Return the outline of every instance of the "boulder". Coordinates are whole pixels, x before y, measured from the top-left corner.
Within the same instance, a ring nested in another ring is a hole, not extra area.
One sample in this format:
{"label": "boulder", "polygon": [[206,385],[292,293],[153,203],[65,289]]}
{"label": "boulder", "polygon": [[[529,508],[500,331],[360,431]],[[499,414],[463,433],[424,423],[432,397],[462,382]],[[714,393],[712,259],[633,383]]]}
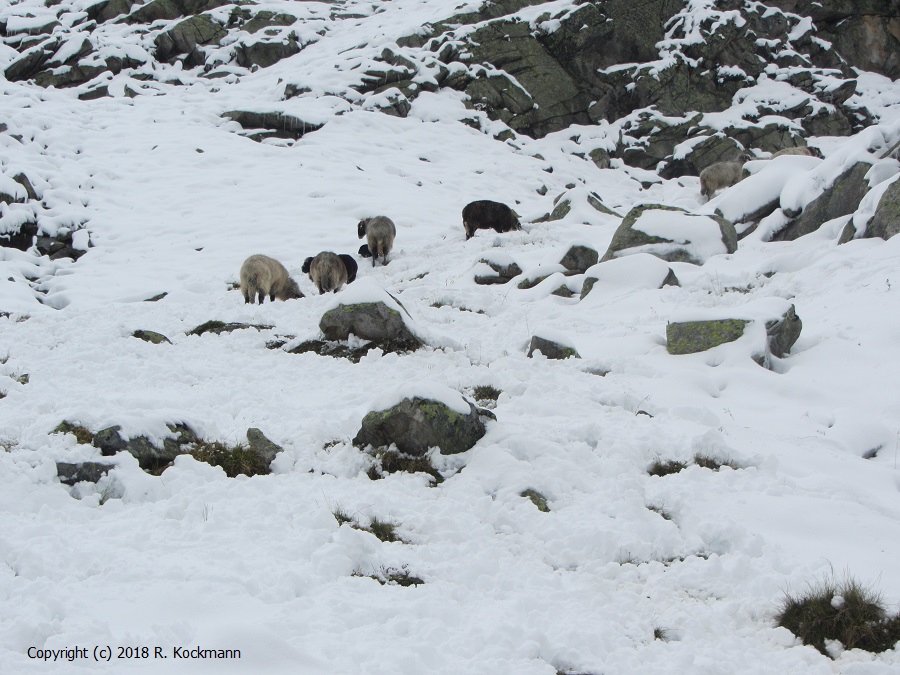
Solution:
{"label": "boulder", "polygon": [[872,165],[865,162],[858,162],[841,174],[829,188],[813,201],[804,207],[803,212],[778,232],[773,235],[772,239],[778,241],[793,240],[815,231],[824,223],[839,217],[853,213],[868,190],[868,184],[864,177]]}
{"label": "boulder", "polygon": [[744,334],[745,327],[750,321],[738,319],[718,319],[712,320],[668,323],[666,331],[667,343],[667,349],[670,354],[676,355],[689,354],[708,350],[720,345],[737,340]]}
{"label": "boulder", "polygon": [[179,54],[192,54],[198,45],[216,44],[228,34],[225,28],[204,14],[191,17],[179,23],[169,30],[157,36],[155,40],[156,52],[156,58],[161,61],[165,61]]}
{"label": "boulder", "polygon": [[100,430],[94,436],[92,443],[95,447],[99,448],[104,456],[110,456],[124,450],[136,458],[141,468],[145,470],[156,470],[171,462],[178,455],[190,453],[193,445],[200,440],[191,428],[183,424],[167,424],[171,435],[163,439],[161,446],[156,444],[150,439],[145,436],[138,436],[127,439],[121,434],[121,427],[117,425]]}
{"label": "boulder", "polygon": [[579,274],[583,273],[590,267],[598,263],[599,259],[599,253],[595,250],[587,246],[575,244],[571,247],[559,262],[568,270],[566,274]]}
{"label": "boulder", "polygon": [[664,260],[646,253],[626,256],[599,263],[586,271],[579,298],[584,299],[589,295],[598,283],[605,288],[618,293],[648,289],[659,289],[665,286],[681,286],[674,272]]}
{"label": "boulder", "polygon": [[362,283],[359,279],[353,287],[348,287],[335,300],[335,305],[324,313],[319,322],[319,327],[327,340],[346,341],[351,334],[361,339],[372,342],[386,351],[412,351],[424,346],[423,341],[413,332],[411,319],[405,309],[393,296],[371,284]]}
{"label": "boulder", "polygon": [[880,200],[874,215],[867,225],[863,237],[880,237],[884,239],[889,239],[900,232],[900,179],[889,186]]}
{"label": "boulder", "polygon": [[480,262],[487,265],[494,274],[476,274],[474,280],[476,284],[483,285],[503,284],[507,283],[514,278],[522,274],[522,270],[517,263],[508,256],[496,255],[489,258],[484,258]]}
{"label": "boulder", "polygon": [[563,360],[569,358],[581,358],[574,346],[567,344],[561,339],[550,339],[536,335],[532,337],[527,354],[529,358],[533,357],[534,353],[538,351],[547,359],[556,360]]}
{"label": "boulder", "polygon": [[137,330],[132,333],[132,337],[133,337],[155,344],[167,343],[172,344],[170,340],[164,335],[158,332],[143,330]]}
{"label": "boulder", "polygon": [[251,451],[257,454],[267,468],[278,454],[284,451],[282,447],[276,444],[267,438],[259,428],[249,428],[246,433],[249,447]]}
{"label": "boulder", "polygon": [[737,246],[737,234],[733,225],[723,217],[691,214],[680,208],[650,204],[635,207],[628,213],[615,233],[609,247],[601,261],[607,261],[625,255],[637,253],[648,253],[670,262],[685,262],[700,265],[713,255],[736,252]]}
{"label": "boulder", "polygon": [[270,130],[272,135],[282,138],[299,139],[307,133],[320,129],[323,125],[310,123],[294,116],[277,111],[267,112],[232,110],[223,113],[223,117],[233,120],[246,130]]}
{"label": "boulder", "polygon": [[[451,407],[443,401],[415,396],[407,398],[386,409],[369,412],[363,419],[361,427],[353,441],[354,446],[364,448],[370,445],[377,448],[393,445],[402,453],[412,456],[423,456],[430,448],[439,447],[442,454],[454,454],[468,451],[486,432],[484,423],[477,407],[457,394],[458,402]],[[459,404],[468,409],[465,413]]]}
{"label": "boulder", "polygon": [[208,332],[218,335],[236,330],[254,328],[258,330],[266,330],[274,328],[270,325],[251,324],[236,322],[230,322],[228,323],[216,320],[211,320],[194,328],[186,333],[188,335],[202,335]]}
{"label": "boulder", "polygon": [[75,463],[65,462],[56,462],[57,474],[61,483],[72,486],[79,482],[87,482],[96,483],[105,475],[117,465],[112,463],[88,461]]}
{"label": "boulder", "polygon": [[802,322],[796,313],[796,308],[792,304],[786,313],[779,318],[766,322],[767,343],[769,352],[775,357],[782,358],[788,354],[791,348],[798,338],[802,329]]}

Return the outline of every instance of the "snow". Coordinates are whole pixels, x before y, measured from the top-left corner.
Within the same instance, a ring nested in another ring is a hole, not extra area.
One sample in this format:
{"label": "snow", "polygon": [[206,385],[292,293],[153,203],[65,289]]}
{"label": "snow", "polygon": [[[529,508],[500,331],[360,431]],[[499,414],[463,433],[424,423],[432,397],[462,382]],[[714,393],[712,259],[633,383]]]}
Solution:
{"label": "snow", "polygon": [[[900,237],[836,243],[836,222],[792,243],[748,236],[727,256],[708,208],[734,214],[769,196],[801,208],[854,161],[870,160],[872,189],[852,221],[867,221],[898,170],[883,154],[898,140],[900,85],[862,72],[858,85],[882,123],[854,137],[811,139],[827,159],[780,157],[704,205],[695,178],[667,180],[615,160],[603,170],[581,155],[618,137],[619,123],[503,142],[456,121],[471,115],[455,90],[422,94],[404,119],[362,109],[367,100],[344,95],[366,63],[401,34],[481,4],[394,0],[389,3],[264,3],[299,16],[317,41],[271,68],[212,81],[162,64],[182,85],[148,81],[156,94],[77,101],[78,90],[41,89],[0,79],[4,186],[25,197],[11,177],[25,171],[42,200],[4,207],[4,221],[30,213],[48,235],[68,231],[84,254],[76,263],[0,247],[0,583],[0,673],[410,673],[757,673],[894,675],[900,668],[900,652],[837,651],[834,663],[771,622],[782,594],[842,569],[879,589],[892,612],[900,605],[900,523],[898,447],[900,352],[898,312]],[[447,479],[437,487],[419,473],[369,480],[370,457],[350,444],[364,414],[405,396],[426,394],[467,413],[473,387],[489,384],[501,391],[485,436],[464,456],[432,457]],[[64,420],[161,439],[172,423],[187,423],[206,439],[239,444],[253,426],[284,448],[267,476],[227,478],[222,470],[182,456],[159,476],[146,474],[126,452],[110,458],[53,429]],[[370,353],[359,362],[265,348],[275,337],[315,337],[321,315],[336,303],[386,298],[400,301],[430,345],[409,355]],[[652,201],[688,209],[640,219],[644,232],[702,242],[705,265],[670,264],[641,252],[596,265],[584,275],[564,276],[557,261],[573,241],[604,251],[620,221],[589,206],[589,192],[621,214]],[[305,258],[324,250],[355,252],[359,218],[384,213],[398,224],[397,242],[386,266],[359,259],[358,279],[336,294],[318,295],[300,269]],[[757,322],[745,338],[705,353],[671,357],[665,347],[666,323],[687,317],[746,318]],[[307,297],[250,306],[232,289],[243,259],[264,252],[283,261]],[[284,112],[324,127],[295,142],[254,143],[220,115],[235,109]],[[523,231],[465,237],[459,212],[474,199],[502,200],[522,215]],[[789,354],[765,370],[750,359],[763,341],[762,323],[794,304],[804,331]],[[754,105],[795,105],[799,92],[772,76],[707,120],[729,129]],[[80,647],[160,647],[168,659],[38,661],[27,652]],[[529,277],[552,275],[532,290],[472,283],[480,259],[517,262]],[[115,462],[107,479],[69,489],[58,482],[55,461]],[[710,0],[693,0],[680,16],[689,41],[704,39],[703,20],[734,21]],[[581,360],[528,359],[524,353],[534,334],[552,334],[577,347]],[[394,522],[405,543],[386,543],[334,519],[338,508],[367,524],[373,517]],[[646,473],[656,459],[690,462],[699,453],[733,463],[717,472],[694,465],[664,478]],[[146,58],[146,46],[125,24],[108,24],[91,36]],[[240,648],[240,662],[179,661],[172,647]],[[196,336],[186,332],[211,319],[275,326]],[[404,567],[426,583],[413,587],[382,585],[367,575]],[[25,23],[51,16],[41,2],[27,0],[2,10]],[[599,279],[585,301],[550,294],[563,282],[575,288],[589,276]],[[562,220],[536,223],[564,193],[574,206]],[[138,328],[162,332],[173,344],[153,345],[131,337]],[[530,487],[546,496],[551,512],[542,514],[521,492]],[[310,86],[312,92],[282,101],[288,83]],[[658,287],[670,266],[682,286]],[[362,19],[332,19],[331,10],[359,13]],[[778,210],[757,231],[777,229]],[[114,93],[133,81],[116,75]],[[800,123],[773,114],[788,129]],[[536,7],[520,15],[537,22]]]}
{"label": "snow", "polygon": [[[651,236],[665,239],[675,243],[648,244],[627,250],[637,252],[651,252],[672,249],[676,243],[678,248],[686,248],[694,259],[704,261],[714,255],[726,253],[727,249],[723,241],[720,226],[715,220],[707,216],[666,210],[652,210],[643,211],[632,227]],[[618,252],[620,256],[626,252]]]}

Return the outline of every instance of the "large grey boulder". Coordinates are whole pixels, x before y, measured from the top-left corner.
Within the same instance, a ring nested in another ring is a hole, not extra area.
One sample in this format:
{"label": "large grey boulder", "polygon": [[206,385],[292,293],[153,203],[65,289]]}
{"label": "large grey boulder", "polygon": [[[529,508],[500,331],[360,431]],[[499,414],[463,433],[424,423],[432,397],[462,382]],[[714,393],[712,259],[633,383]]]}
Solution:
{"label": "large grey boulder", "polygon": [[72,486],[79,482],[89,482],[96,483],[111,470],[116,467],[114,463],[87,461],[85,462],[56,462],[57,475],[61,483]]}
{"label": "large grey boulder", "polygon": [[545,358],[553,360],[563,360],[569,358],[581,358],[575,347],[567,343],[564,339],[558,338],[551,338],[534,335],[531,340],[527,354],[528,358],[533,358],[535,352],[540,352]]}
{"label": "large grey boulder", "polygon": [[417,335],[411,318],[403,306],[391,295],[373,284],[361,279],[354,284],[345,288],[336,298],[333,306],[324,313],[319,322],[320,329],[327,340],[342,341],[347,340],[351,334],[358,338],[372,342],[386,351],[412,351],[424,346],[423,340]]}
{"label": "large grey boulder", "polygon": [[[667,350],[670,354],[679,355],[695,353],[705,351],[741,338],[750,326],[759,319],[731,318],[678,322],[670,322],[666,329]],[[784,358],[799,337],[803,325],[794,308],[791,304],[781,315],[765,321],[765,344],[756,346],[759,351],[753,355],[754,360],[765,366],[769,364],[771,357]]]}
{"label": "large grey boulder", "polygon": [[202,14],[187,19],[179,23],[171,29],[157,36],[155,40],[156,50],[156,58],[161,61],[165,61],[176,55],[192,53],[198,45],[216,44],[228,34],[224,27],[212,20],[210,16]]}
{"label": "large grey boulder", "polygon": [[583,273],[589,268],[598,263],[599,259],[599,253],[591,247],[579,244],[574,244],[567,252],[559,262],[566,268],[568,274],[579,274]]}
{"label": "large grey boulder", "polygon": [[691,214],[680,208],[650,204],[633,208],[626,216],[615,233],[607,251],[601,261],[636,253],[648,253],[667,261],[701,264],[714,254],[735,253],[737,246],[737,234],[733,225],[722,217]]}
{"label": "large grey boulder", "polygon": [[459,400],[451,407],[446,402],[417,396],[409,397],[386,409],[369,412],[363,419],[361,427],[353,441],[354,446],[363,448],[370,446],[380,448],[395,444],[400,452],[413,456],[423,456],[430,448],[438,447],[443,454],[454,454],[468,451],[486,432],[479,409],[456,393],[452,392]]}
{"label": "large grey boulder", "polygon": [[771,238],[776,241],[793,240],[816,231],[825,222],[855,212],[868,189],[868,184],[864,177],[872,165],[865,162],[858,162],[842,173],[828,189],[804,208],[802,213]]}
{"label": "large grey boulder", "polygon": [[863,237],[880,237],[884,239],[889,239],[900,232],[900,181],[895,181],[885,192],[879,202],[874,215],[867,225]]}

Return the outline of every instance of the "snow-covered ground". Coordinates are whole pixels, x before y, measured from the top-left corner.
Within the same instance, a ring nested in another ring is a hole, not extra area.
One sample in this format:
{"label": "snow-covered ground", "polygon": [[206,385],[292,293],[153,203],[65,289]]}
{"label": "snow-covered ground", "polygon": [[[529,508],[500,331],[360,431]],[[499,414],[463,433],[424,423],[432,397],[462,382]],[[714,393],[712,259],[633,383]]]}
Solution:
{"label": "snow-covered ground", "polygon": [[[7,176],[25,170],[44,200],[43,222],[87,227],[92,248],[77,262],[48,260],[7,248],[0,253],[0,388],[0,673],[516,673],[762,673],[880,675],[900,672],[900,653],[845,652],[833,662],[771,622],[784,591],[845,571],[880,590],[892,612],[900,605],[900,237],[836,243],[848,216],[794,242],[767,242],[758,233],[701,266],[672,263],[682,286],[658,289],[645,255],[614,260],[585,299],[552,296],[560,276],[524,291],[515,285],[479,286],[472,280],[482,258],[505,254],[531,276],[542,266],[551,272],[573,242],[605,250],[620,220],[579,201],[589,190],[622,215],[639,203],[663,203],[706,214],[697,178],[685,177],[642,188],[623,166],[602,170],[571,153],[570,133],[503,143],[456,120],[468,115],[456,91],[420,95],[405,120],[352,106],[321,105],[323,128],[294,143],[253,143],[220,113],[278,100],[276,78],[308,69],[310,81],[327,83],[336,55],[374,25],[359,25],[237,82],[216,80],[157,86],[162,94],[78,101],[72,93],[2,81],[2,169]],[[319,318],[335,299],[318,295],[300,265],[321,250],[355,254],[360,217],[390,215],[399,232],[387,267],[360,258],[358,282],[385,289],[402,302],[430,347],[408,355],[371,353],[358,362],[265,348],[277,335],[317,338]],[[477,384],[502,390],[486,435],[466,454],[434,459],[448,479],[434,488],[423,474],[367,478],[368,456],[350,444],[366,411],[404,391],[456,389],[469,397]],[[182,456],[159,477],[146,474],[124,453],[107,481],[71,490],[58,482],[55,462],[97,459],[100,451],[52,430],[63,420],[161,438],[168,423],[185,422],[209,440],[241,443],[252,426],[285,448],[268,476],[227,478],[222,470]],[[795,306],[804,328],[790,355],[764,370],[751,359],[758,346],[751,336],[698,355],[670,356],[665,347],[666,322],[701,316],[751,317],[787,303]],[[864,80],[883,124],[851,139],[820,139],[826,159],[783,158],[799,176],[781,198],[809,202],[850,160],[898,141],[897,84]],[[245,258],[257,252],[277,257],[293,272],[306,298],[248,306],[232,285]],[[475,198],[504,201],[522,215],[522,232],[482,232],[465,242],[460,209]],[[559,361],[524,356],[532,334],[564,336],[584,358]],[[404,542],[387,543],[336,521],[333,511],[394,522]],[[381,25],[439,19],[438,3],[402,3],[370,20]],[[693,465],[675,475],[652,477],[646,471],[656,459],[690,462],[697,453],[733,464],[716,472]],[[273,325],[271,330],[188,336],[185,332],[210,319]],[[240,661],[178,660],[172,647],[240,649]],[[90,658],[53,663],[28,657],[30,649],[89,648]],[[414,587],[383,585],[365,575],[403,568],[426,582]],[[563,220],[535,223],[568,188],[574,207]],[[162,332],[173,344],[153,345],[130,336],[138,328]],[[550,512],[542,513],[521,492],[529,487],[547,496]],[[117,659],[120,647],[148,647],[149,659]],[[112,662],[94,662],[93,647],[112,647]],[[876,180],[891,180],[898,168],[887,162]]]}

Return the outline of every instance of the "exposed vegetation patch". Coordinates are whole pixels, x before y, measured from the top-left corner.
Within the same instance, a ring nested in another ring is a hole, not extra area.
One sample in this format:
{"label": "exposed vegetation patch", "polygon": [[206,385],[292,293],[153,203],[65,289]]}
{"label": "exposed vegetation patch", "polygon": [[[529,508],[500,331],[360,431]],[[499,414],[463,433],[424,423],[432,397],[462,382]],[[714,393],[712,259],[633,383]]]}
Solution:
{"label": "exposed vegetation patch", "polygon": [[673,521],[672,514],[662,505],[652,504],[647,506],[648,510],[655,512],[659,515],[664,519],[668,521]]}
{"label": "exposed vegetation patch", "polygon": [[427,456],[413,456],[393,450],[377,450],[374,456],[375,462],[367,473],[370,479],[375,480],[383,478],[388,474],[402,471],[410,473],[424,473],[432,477],[435,485],[442,483],[444,478],[434,466]]}
{"label": "exposed vegetation patch", "polygon": [[397,523],[390,521],[381,519],[376,517],[371,519],[368,525],[364,525],[354,516],[346,512],[340,507],[336,507],[332,512],[339,525],[347,525],[354,529],[372,534],[378,538],[381,542],[394,542],[407,543],[396,533]]}
{"label": "exposed vegetation patch", "polygon": [[653,635],[654,640],[658,640],[664,642],[668,642],[673,639],[672,632],[670,629],[658,626],[654,627]]}
{"label": "exposed vegetation patch", "polygon": [[677,473],[683,470],[687,467],[686,463],[675,460],[667,460],[657,459],[647,468],[647,473],[652,476],[664,476]]}
{"label": "exposed vegetation patch", "polygon": [[74,435],[78,444],[85,445],[91,445],[94,438],[94,434],[84,426],[67,421],[63,421],[55,428],[50,433],[61,433],[65,434],[70,433]]}
{"label": "exposed vegetation patch", "polygon": [[242,444],[230,445],[217,441],[208,442],[200,441],[194,445],[189,454],[199,461],[223,468],[227,476],[232,478],[238,475],[254,476],[267,474],[270,472],[268,464],[255,452],[249,446]]}
{"label": "exposed vegetation patch", "polygon": [[383,585],[414,586],[424,584],[424,580],[410,573],[405,566],[400,569],[382,566],[372,574],[366,574],[360,570],[357,570],[351,575],[355,577],[362,577],[374,579]]}
{"label": "exposed vegetation patch", "polygon": [[272,325],[264,325],[240,323],[228,323],[216,320],[212,320],[202,324],[187,332],[188,335],[201,335],[208,332],[216,334],[220,334],[240,329],[253,328],[260,330],[266,330],[274,328]]}
{"label": "exposed vegetation patch", "polygon": [[892,649],[900,639],[900,615],[888,615],[881,595],[849,577],[839,581],[831,577],[811,586],[805,593],[797,594],[786,593],[775,619],[776,625],[786,628],[796,635],[805,645],[813,646],[824,655],[834,657],[829,648],[829,643],[836,641],[845,649],[860,649],[872,652],[882,652]]}
{"label": "exposed vegetation patch", "polygon": [[502,391],[490,385],[480,385],[473,388],[473,398],[479,403],[484,404],[490,402],[496,403]]}
{"label": "exposed vegetation patch", "polygon": [[728,467],[735,470],[743,468],[729,460],[721,460],[698,453],[694,456],[693,461],[695,465],[715,471],[717,471],[723,467]]}
{"label": "exposed vegetation patch", "polygon": [[538,510],[545,513],[550,511],[548,506],[546,497],[536,490],[529,488],[520,493],[520,496],[528,499],[536,506]]}

